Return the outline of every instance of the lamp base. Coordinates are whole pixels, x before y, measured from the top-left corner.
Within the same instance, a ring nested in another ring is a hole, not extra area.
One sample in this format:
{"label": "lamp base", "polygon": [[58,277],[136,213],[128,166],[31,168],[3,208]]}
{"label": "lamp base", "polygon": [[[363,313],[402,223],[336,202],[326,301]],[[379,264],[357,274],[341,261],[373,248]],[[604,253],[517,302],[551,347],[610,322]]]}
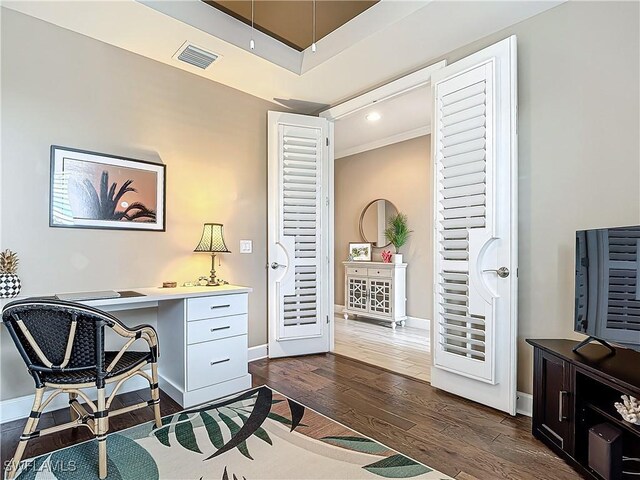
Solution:
{"label": "lamp base", "polygon": [[215,287],[223,285],[223,283],[222,283],[217,280],[213,281],[213,283],[210,279],[205,286],[211,287]]}

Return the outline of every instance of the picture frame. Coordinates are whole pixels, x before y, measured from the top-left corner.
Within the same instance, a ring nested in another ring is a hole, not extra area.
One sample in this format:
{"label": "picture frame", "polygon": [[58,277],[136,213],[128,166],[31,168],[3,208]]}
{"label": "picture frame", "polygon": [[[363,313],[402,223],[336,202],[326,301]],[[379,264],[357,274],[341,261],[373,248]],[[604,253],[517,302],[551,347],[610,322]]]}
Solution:
{"label": "picture frame", "polygon": [[49,223],[49,227],[69,228],[131,230],[165,232],[166,228],[166,165],[120,156],[53,145],[51,149]]}
{"label": "picture frame", "polygon": [[349,254],[353,261],[363,261],[361,262],[371,261],[372,255],[372,244],[369,242],[349,242]]}

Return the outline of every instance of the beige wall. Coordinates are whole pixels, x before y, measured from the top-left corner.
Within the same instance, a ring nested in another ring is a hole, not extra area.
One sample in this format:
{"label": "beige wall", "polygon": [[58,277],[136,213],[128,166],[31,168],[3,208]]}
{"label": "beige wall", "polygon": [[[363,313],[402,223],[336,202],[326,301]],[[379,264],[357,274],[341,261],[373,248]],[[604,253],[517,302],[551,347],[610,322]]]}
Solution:
{"label": "beige wall", "polygon": [[[25,293],[62,290],[144,286],[170,279],[182,281],[207,272],[209,259],[191,252],[205,220],[224,222],[230,247],[237,252],[240,238],[254,239],[254,254],[224,256],[221,274],[233,282],[249,284],[256,289],[251,298],[250,345],[266,342],[266,279],[263,268],[266,258],[266,111],[271,104],[194,76],[4,9],[2,15],[2,123],[1,244],[21,253]],[[640,223],[639,77],[639,6],[637,2],[569,2],[446,56],[452,62],[511,34],[518,35],[520,196],[519,216],[520,254],[519,391],[531,392],[532,353],[523,338],[572,336],[573,298],[573,239],[576,228]],[[161,234],[48,229],[48,146],[53,143],[165,162],[168,167],[168,232]],[[29,393],[32,384],[21,368],[15,368],[17,358],[3,331],[0,358],[2,399]]]}
{"label": "beige wall", "polygon": [[523,342],[527,338],[568,338],[573,336],[574,262],[574,236],[577,229],[640,223],[640,151],[639,147],[640,89],[640,14],[638,2],[575,2],[571,1],[446,56],[450,63],[514,33],[518,38],[519,168],[519,360],[518,390],[532,392],[532,348]]}
{"label": "beige wall", "polygon": [[[223,255],[219,275],[232,282],[251,286],[249,345],[266,344],[266,136],[266,113],[272,104],[205,79],[2,8],[2,85],[1,244],[20,253],[20,274],[26,294],[136,287],[162,284],[163,280],[187,281],[209,272],[210,256],[193,253],[205,221],[223,222],[230,255]],[[51,143],[167,164],[167,233],[61,229],[48,228],[49,150]],[[1,399],[32,393],[33,386],[6,332],[2,328],[0,357]],[[239,255],[239,239],[253,239],[254,254]],[[146,321],[151,312],[136,312],[131,321]],[[170,339],[162,339],[164,348],[170,348]]]}
{"label": "beige wall", "polygon": [[[382,198],[389,200],[402,212],[407,214],[409,226],[414,232],[405,246],[401,248],[407,266],[407,315],[430,320],[432,316],[432,280],[433,268],[431,239],[432,219],[431,208],[432,200],[430,146],[430,136],[424,136],[335,160],[335,304],[344,304],[344,273],[342,262],[348,257],[348,243],[362,241],[359,231],[359,217],[364,207],[372,200]],[[374,260],[380,261],[380,249],[374,249]]]}

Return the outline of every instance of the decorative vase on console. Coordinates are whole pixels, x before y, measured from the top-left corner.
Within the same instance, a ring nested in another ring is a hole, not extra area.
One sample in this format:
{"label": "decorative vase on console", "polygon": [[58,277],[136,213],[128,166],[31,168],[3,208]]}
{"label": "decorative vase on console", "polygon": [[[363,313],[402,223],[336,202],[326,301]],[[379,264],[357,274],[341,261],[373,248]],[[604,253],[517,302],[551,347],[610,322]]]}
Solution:
{"label": "decorative vase on console", "polygon": [[403,263],[403,255],[399,251],[400,248],[405,245],[410,235],[413,231],[408,229],[408,220],[406,215],[400,212],[389,219],[387,228],[385,230],[385,237],[395,248],[395,253],[393,256],[393,263],[398,264]]}
{"label": "decorative vase on console", "polygon": [[0,252],[0,298],[12,298],[18,295],[21,289],[21,283],[17,273],[18,259],[17,254],[8,249],[3,252]]}

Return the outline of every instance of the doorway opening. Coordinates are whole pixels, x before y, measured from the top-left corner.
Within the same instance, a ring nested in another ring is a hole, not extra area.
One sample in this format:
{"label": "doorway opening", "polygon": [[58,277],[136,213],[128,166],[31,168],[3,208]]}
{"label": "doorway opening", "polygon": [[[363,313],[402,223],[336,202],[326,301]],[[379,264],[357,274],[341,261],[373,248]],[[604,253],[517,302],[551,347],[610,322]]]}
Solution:
{"label": "doorway opening", "polygon": [[[335,307],[333,352],[424,381],[430,381],[431,356],[430,345],[431,313],[433,309],[433,232],[431,136],[431,88],[428,82],[358,109],[335,120],[334,125],[334,289]],[[402,220],[409,232],[408,238],[402,238]]]}

